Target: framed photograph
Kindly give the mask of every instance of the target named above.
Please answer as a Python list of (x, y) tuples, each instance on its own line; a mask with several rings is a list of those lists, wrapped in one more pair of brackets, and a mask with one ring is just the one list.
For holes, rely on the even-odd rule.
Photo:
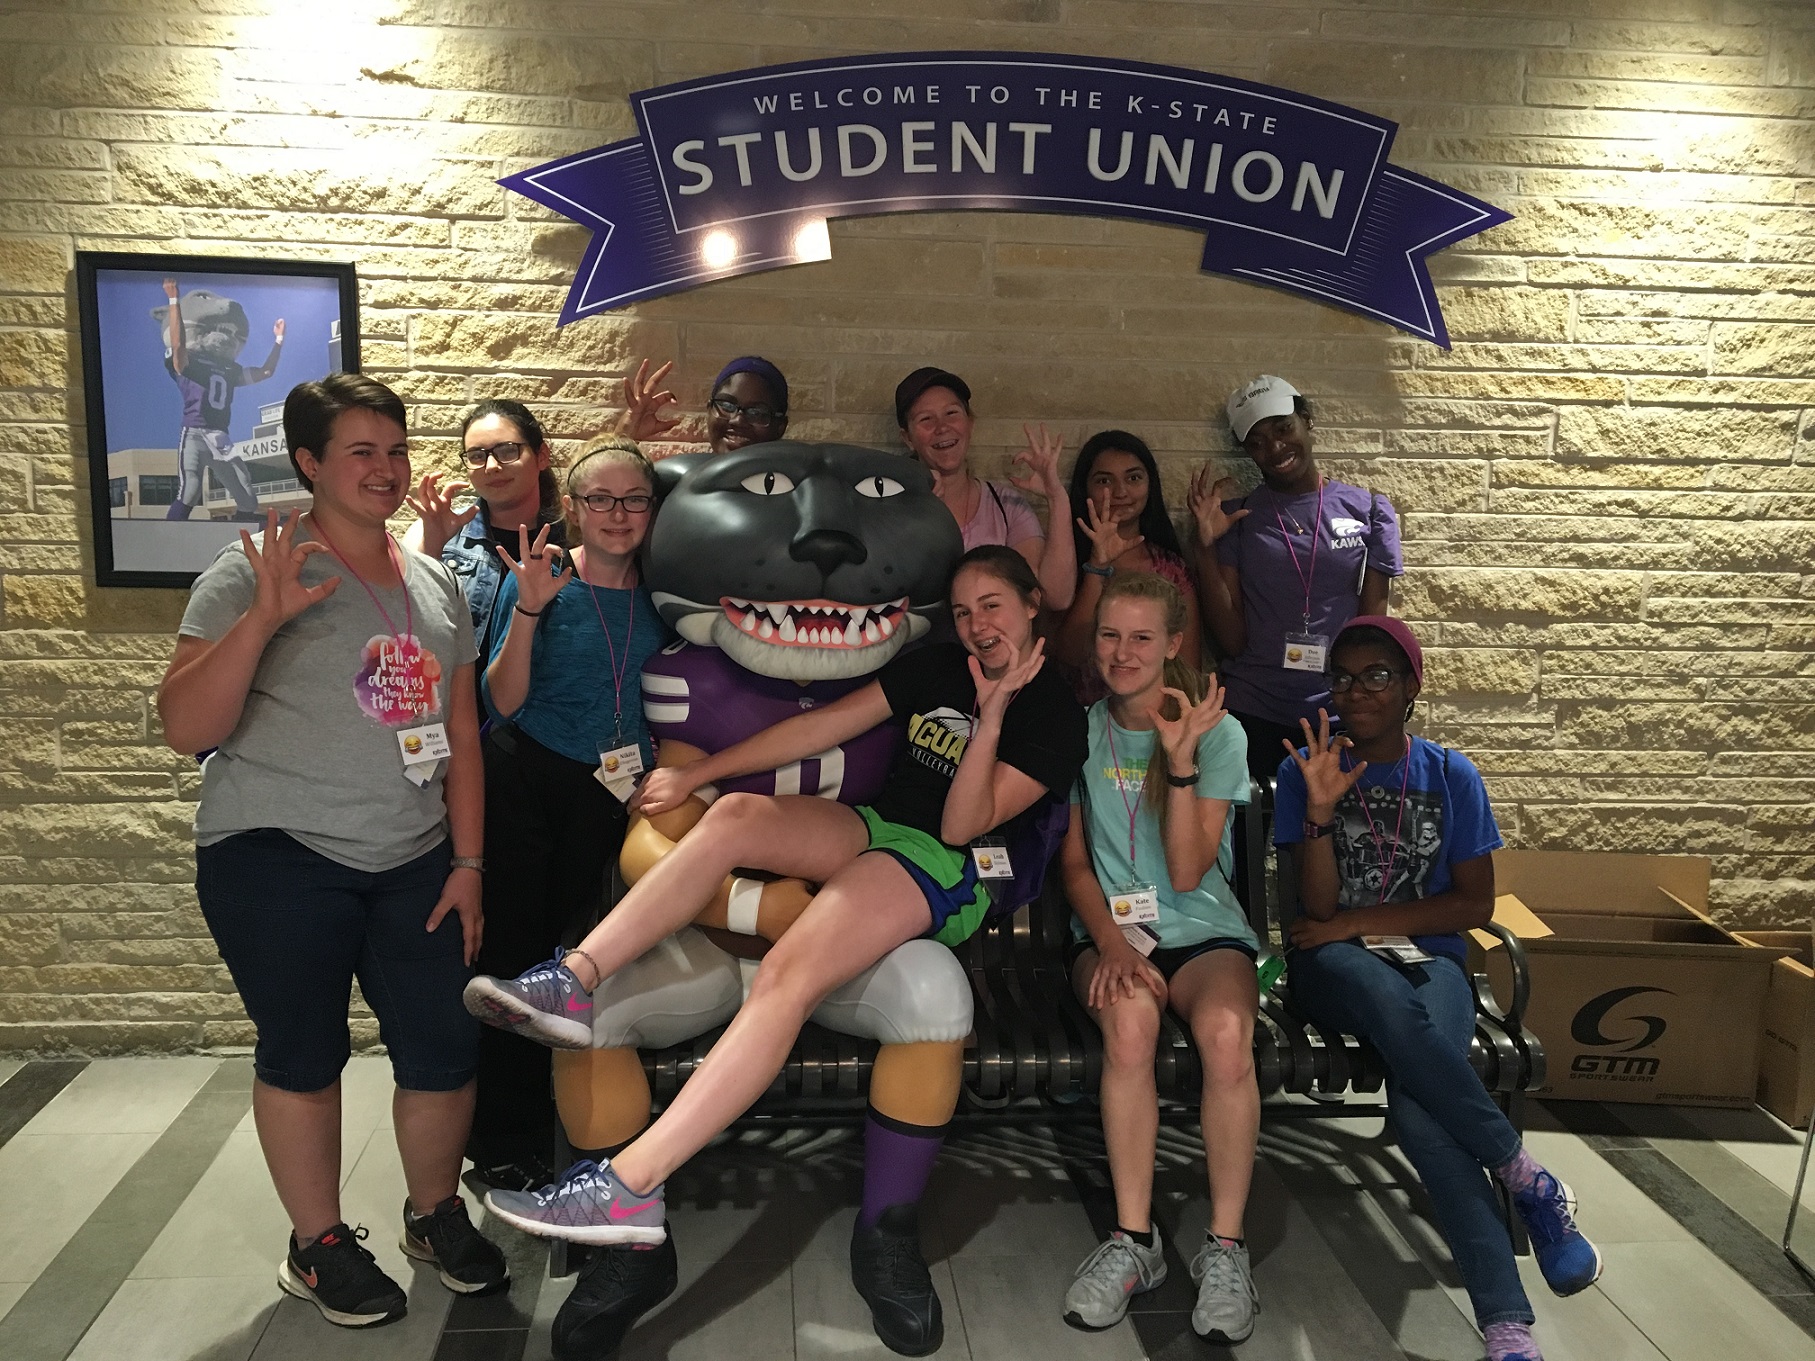
[(78, 251), (76, 265), (98, 585), (187, 587), (247, 522), (262, 522), (267, 509), (305, 510), (311, 500), (288, 458), (282, 427), (283, 400), (296, 384), (359, 367), (356, 275), (352, 264)]

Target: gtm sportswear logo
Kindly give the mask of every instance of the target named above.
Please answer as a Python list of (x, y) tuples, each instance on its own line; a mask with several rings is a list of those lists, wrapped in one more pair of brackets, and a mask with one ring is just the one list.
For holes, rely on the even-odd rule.
[[(1571, 1024), (1571, 1038), (1579, 1045), (1602, 1048), (1621, 1046), (1617, 1053), (1609, 1055), (1577, 1054), (1571, 1062), (1571, 1074), (1583, 1077), (1647, 1080), (1657, 1077), (1660, 1061), (1654, 1057), (1620, 1057), (1653, 1046), (1666, 1031), (1666, 1022), (1661, 1016), (1640, 1014), (1620, 1017), (1614, 1022), (1624, 1033), (1608, 1035), (1606, 1025), (1611, 1011), (1631, 998), (1648, 993), (1675, 995), (1668, 990), (1652, 987), (1626, 987), (1609, 991), (1591, 999), (1578, 1010)], [(1643, 1033), (1635, 1033), (1631, 1027), (1641, 1024)]]

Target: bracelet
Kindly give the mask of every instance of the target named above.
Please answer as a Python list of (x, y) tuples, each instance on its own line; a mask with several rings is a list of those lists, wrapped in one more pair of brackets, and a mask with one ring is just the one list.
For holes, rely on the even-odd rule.
[(543, 612), (542, 610), (532, 611), (525, 609), (519, 604), (514, 604), (513, 607), (516, 612), (532, 618), (540, 618)]
[(1115, 570), (1113, 565), (1096, 566), (1087, 562), (1080, 564), (1080, 571), (1106, 579), (1113, 576)]
[(450, 860), (450, 867), (454, 869), (467, 869), (483, 874), (485, 866), (484, 858), (479, 856), (453, 856)]
[(1303, 830), (1305, 839), (1309, 840), (1318, 839), (1330, 835), (1336, 830), (1337, 821), (1333, 819), (1326, 823), (1314, 823), (1308, 820), (1304, 824)]
[(1187, 775), (1179, 776), (1167, 771), (1167, 781), (1170, 786), (1176, 788), (1186, 788), (1194, 786), (1198, 782), (1201, 773), (1200, 768), (1194, 767)]

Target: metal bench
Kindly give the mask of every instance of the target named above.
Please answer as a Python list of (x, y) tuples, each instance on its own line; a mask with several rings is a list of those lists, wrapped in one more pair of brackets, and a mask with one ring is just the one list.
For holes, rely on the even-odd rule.
[[(1039, 901), (979, 933), (961, 949), (976, 999), (973, 1038), (966, 1051), (958, 1120), (966, 1122), (1094, 1121), (1103, 1050), (1101, 1034), (1073, 993), (1063, 959), (1071, 914), (1053, 872)], [(1386, 1076), (1377, 1054), (1359, 1038), (1323, 1031), (1293, 1006), (1288, 978), (1263, 998), (1253, 1044), (1264, 1118), (1379, 1114), (1379, 1102), (1345, 1103), (1345, 1096), (1378, 1094)], [(850, 1123), (862, 1118), (876, 1045), (808, 1025), (773, 1085), (740, 1122), (743, 1126)], [(1511, 999), (1497, 1000), (1485, 975), (1476, 974), (1476, 1029), (1469, 1060), (1516, 1127), (1522, 1127), (1524, 1093), (1543, 1085), (1546, 1058), (1536, 1036), (1522, 1026), (1530, 986), (1525, 954), (1516, 935), (1491, 925), (1505, 945), (1513, 978)], [(1257, 786), (1248, 807), (1234, 809), (1233, 836), (1237, 862), (1234, 886), (1261, 940), (1268, 940), (1268, 818)], [(1195, 1122), (1201, 1076), (1190, 1035), (1167, 1012), (1155, 1056), (1163, 1120)], [(657, 1106), (666, 1104), (718, 1039), (715, 1030), (688, 1043), (641, 1055)], [(1281, 857), (1276, 881), (1280, 920), (1289, 925), (1297, 903), (1290, 857)]]

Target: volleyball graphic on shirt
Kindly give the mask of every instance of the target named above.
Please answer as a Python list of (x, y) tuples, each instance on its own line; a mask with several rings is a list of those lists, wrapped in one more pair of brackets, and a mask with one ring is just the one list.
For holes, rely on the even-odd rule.
[(354, 680), (355, 697), (362, 712), (385, 727), (404, 726), (439, 711), (442, 670), (439, 659), (412, 635), (401, 637), (379, 633), (366, 642)]

